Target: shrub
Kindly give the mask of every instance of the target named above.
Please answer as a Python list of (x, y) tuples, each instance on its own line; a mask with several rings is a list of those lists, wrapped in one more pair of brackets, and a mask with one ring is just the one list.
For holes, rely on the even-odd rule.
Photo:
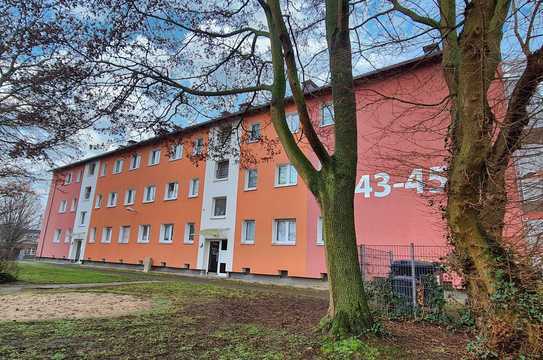
[(4, 283), (13, 282), (17, 280), (17, 274), (18, 270), (17, 265), (15, 261), (6, 260), (1, 258), (0, 263), (0, 284)]

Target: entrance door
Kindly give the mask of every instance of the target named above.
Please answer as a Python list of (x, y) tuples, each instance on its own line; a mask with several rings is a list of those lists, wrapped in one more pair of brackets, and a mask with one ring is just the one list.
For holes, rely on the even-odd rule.
[(217, 272), (218, 265), (219, 249), (219, 241), (211, 241), (210, 244), (209, 257), (208, 268), (208, 272)]
[(76, 245), (76, 252), (74, 260), (77, 261), (81, 260), (80, 259), (81, 252), (82, 240), (78, 240), (80, 239), (76, 240), (75, 239)]

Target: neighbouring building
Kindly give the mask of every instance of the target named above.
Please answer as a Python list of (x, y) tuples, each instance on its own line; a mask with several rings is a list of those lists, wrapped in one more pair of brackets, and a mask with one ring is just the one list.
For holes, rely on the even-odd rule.
[[(120, 264), (142, 264), (146, 258), (151, 258), (153, 265), (203, 273), (268, 275), (310, 278), (326, 277), (324, 239), (319, 207), (278, 144), (266, 104), (225, 114), (219, 118), (134, 144), (55, 169), (36, 257)], [(382, 245), (443, 247), (447, 245), (441, 210), (445, 180), (442, 173), (445, 165), (444, 137), (449, 121), (446, 98), (447, 92), (440, 68), (440, 54), (432, 54), (368, 73), (355, 79), (358, 114), (358, 151), (359, 159), (355, 206), (358, 244)], [(312, 119), (320, 136), (333, 152), (334, 117), (329, 87), (310, 87), (306, 93)], [(228, 142), (234, 150), (228, 156), (199, 159), (209, 143), (218, 139)], [(294, 105), (290, 102), (287, 118), (292, 134), (306, 147)], [(530, 215), (530, 219), (543, 215), (537, 212)]]

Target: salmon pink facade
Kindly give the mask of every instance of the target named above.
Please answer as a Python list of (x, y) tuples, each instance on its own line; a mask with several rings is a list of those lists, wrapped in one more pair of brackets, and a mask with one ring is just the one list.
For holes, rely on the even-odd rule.
[[(126, 147), (55, 170), (54, 179), (83, 171), (83, 181), (51, 188), (38, 254), (45, 258), (67, 258), (81, 261), (139, 265), (150, 259), (153, 265), (221, 275), (232, 273), (313, 278), (323, 278), (326, 274), (325, 243), (319, 206), (289, 161), (271, 124), (267, 106), (259, 106)], [(397, 245), (446, 246), (445, 231), (440, 208), (444, 200), (444, 137), (449, 120), (445, 99), (447, 95), (439, 64), (439, 56), (433, 55), (412, 60), (359, 77), (355, 80), (358, 123), (358, 171), (355, 203), (357, 243), (368, 245)], [(329, 87), (308, 90), (307, 99), (314, 125), (323, 142), (333, 153), (334, 121)], [(292, 133), (304, 150), (308, 148), (292, 103), (287, 112), (287, 120)], [(218, 139), (225, 140), (234, 151), (218, 156), (211, 156), (215, 150), (205, 147)], [(59, 212), (60, 201), (84, 197), (74, 212)], [(75, 228), (67, 241), (57, 242), (58, 229), (64, 231)], [(307, 150), (311, 160), (318, 167), (318, 162)]]

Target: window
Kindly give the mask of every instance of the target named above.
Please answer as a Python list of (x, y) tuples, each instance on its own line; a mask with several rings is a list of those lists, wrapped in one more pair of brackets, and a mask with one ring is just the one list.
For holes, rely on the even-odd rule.
[(171, 243), (173, 240), (173, 231), (174, 225), (172, 224), (165, 224), (161, 225), (161, 232), (159, 242), (164, 243)]
[(317, 221), (317, 235), (316, 244), (319, 245), (324, 245), (324, 237), (323, 218), (321, 217), (319, 217)]
[(52, 242), (55, 243), (60, 243), (61, 236), (62, 234), (62, 230), (60, 229), (56, 229), (54, 234)]
[(139, 168), (141, 161), (141, 155), (137, 153), (135, 153), (131, 155), (129, 170), (133, 170)]
[(321, 114), (320, 127), (334, 124), (334, 109), (332, 104), (327, 104), (322, 106), (321, 110)]
[(253, 123), (250, 128), (248, 141), (251, 142), (255, 142), (259, 140), (260, 140), (261, 136), (260, 129), (261, 131), (261, 124), (259, 123)]
[(96, 241), (96, 228), (94, 227), (90, 229), (88, 240), (89, 243), (95, 243)]
[(130, 234), (131, 227), (126, 225), (120, 227), (118, 242), (118, 243), (122, 243), (125, 244), (129, 242)]
[(79, 171), (78, 170), (76, 178), (76, 182), (79, 183), (81, 181), (81, 177), (82, 173), (83, 172)]
[(199, 178), (194, 178), (192, 179), (191, 179), (189, 187), (189, 197), (197, 197), (199, 192)]
[(71, 207), (70, 211), (74, 212), (76, 210), (77, 206), (77, 198), (74, 198), (72, 201)]
[(62, 200), (59, 205), (59, 212), (62, 213), (66, 212), (67, 206), (67, 200)]
[(242, 230), (242, 234), (241, 243), (246, 244), (254, 244), (255, 240), (255, 220), (245, 220), (243, 223)]
[(216, 165), (215, 178), (218, 180), (228, 179), (229, 167), (229, 160), (222, 160), (218, 162), (217, 161)]
[(289, 113), (291, 114), (287, 114), (286, 117), (287, 124), (291, 132), (292, 133), (296, 133), (299, 131), (300, 127), (300, 123), (298, 113)]
[(171, 161), (180, 159), (182, 158), (183, 148), (182, 144), (176, 144), (172, 146), (170, 150), (170, 159)]
[(226, 215), (226, 206), (227, 198), (225, 197), (218, 197), (213, 199), (213, 216), (216, 217), (222, 217)]
[(69, 243), (71, 239), (72, 230), (71, 228), (66, 231), (64, 241), (65, 243)]
[(72, 173), (70, 172), (68, 173), (67, 173), (64, 180), (64, 184), (67, 185), (72, 183)]
[(125, 205), (130, 205), (134, 204), (136, 195), (136, 191), (133, 189), (128, 189), (125, 194)]
[(296, 219), (279, 219), (275, 220), (274, 229), (274, 234), (273, 243), (283, 245), (294, 245), (296, 241)]
[(87, 212), (85, 211), (81, 211), (80, 214), (80, 226), (84, 226), (85, 224)]
[(277, 167), (276, 176), (275, 186), (288, 186), (297, 184), (297, 172), (293, 165), (288, 164), (280, 165)]
[(148, 243), (150, 239), (151, 229), (151, 225), (145, 224), (139, 226), (138, 239), (138, 243)]
[(108, 200), (107, 207), (115, 207), (117, 203), (117, 193), (115, 192), (110, 192), (109, 195)]
[(160, 158), (160, 149), (155, 149), (150, 152), (149, 161), (149, 166), (159, 164)]
[(257, 169), (248, 169), (246, 170), (245, 183), (245, 190), (252, 190), (256, 189), (257, 185)]
[(100, 177), (101, 176), (106, 176), (107, 170), (107, 164), (104, 162), (101, 167)]
[(541, 219), (535, 219), (531, 220), (526, 221), (526, 240), (528, 244), (532, 245), (536, 245), (541, 243), (541, 239), (543, 235), (543, 220)]
[(103, 198), (102, 194), (98, 194), (96, 197), (95, 204), (95, 208), (99, 208), (101, 207), (102, 199)]
[(204, 142), (203, 138), (197, 138), (193, 143), (193, 155), (200, 155), (203, 153), (204, 147)]
[(89, 163), (88, 170), (88, 176), (93, 176), (96, 170), (96, 163), (91, 163), (90, 165)]
[(533, 177), (521, 180), (521, 187), (522, 197), (525, 202), (530, 202), (539, 201), (543, 200), (543, 179), (540, 177)]
[(112, 232), (112, 228), (110, 227), (104, 227), (102, 232), (101, 243), (111, 243)]
[(114, 164), (113, 173), (113, 174), (117, 174), (122, 172), (123, 164), (123, 160), (121, 159), (117, 159)]
[(84, 200), (89, 200), (91, 196), (92, 188), (93, 187), (88, 186), (86, 188), (85, 186), (84, 195)]
[(193, 223), (187, 223), (185, 227), (185, 232), (184, 243), (191, 244), (194, 242), (195, 234), (195, 224)]
[(156, 186), (152, 185), (145, 187), (144, 194), (144, 198), (143, 203), (152, 202), (155, 200), (156, 190)]
[(177, 199), (178, 195), (178, 183), (176, 182), (171, 182), (167, 184), (166, 183), (165, 196), (165, 200), (173, 200)]

